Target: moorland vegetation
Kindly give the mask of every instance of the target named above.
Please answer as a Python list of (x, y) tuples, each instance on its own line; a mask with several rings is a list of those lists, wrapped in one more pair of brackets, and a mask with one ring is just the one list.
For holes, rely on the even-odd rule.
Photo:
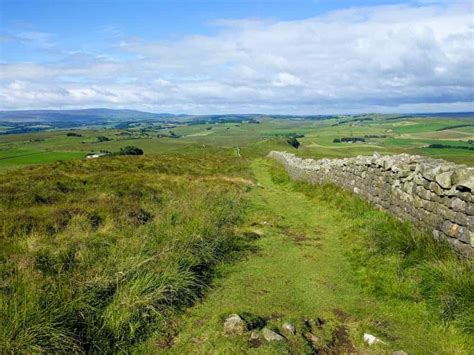
[[(429, 235), (376, 209), (351, 194), (333, 186), (314, 186), (291, 182), (282, 168), (264, 158), (270, 150), (288, 150), (304, 158), (341, 157), (377, 152), (424, 154), (474, 166), (474, 152), (459, 148), (474, 139), (474, 129), (457, 117), (428, 118), (391, 116), (306, 118), (232, 117), (229, 122), (220, 114), (197, 123), (134, 121), (119, 126), (74, 127), (77, 137), (57, 128), (33, 133), (2, 135), (0, 144), (0, 353), (169, 352), (277, 352), (310, 353), (315, 350), (304, 335), (307, 319), (322, 318), (328, 325), (318, 337), (324, 340), (319, 349), (333, 353), (339, 349), (338, 329), (344, 329), (344, 347), (379, 352), (402, 350), (412, 353), (473, 353), (474, 285), (472, 262), (461, 258), (444, 244), (435, 242)], [(234, 312), (280, 333), (283, 322), (292, 322), (297, 330), (295, 337), (288, 336), (284, 342), (263, 344), (256, 350), (248, 340), (248, 334), (229, 338), (222, 333), (223, 320)], [(112, 155), (97, 159), (83, 159), (86, 153), (99, 150), (130, 153), (134, 155)], [(363, 332), (371, 332), (386, 342), (369, 349), (362, 339)], [(332, 143), (337, 137), (363, 137), (372, 144)], [(431, 144), (444, 144), (450, 148), (427, 147)], [(297, 148), (288, 141), (292, 137), (299, 143)], [(98, 143), (97, 136), (113, 138)]]

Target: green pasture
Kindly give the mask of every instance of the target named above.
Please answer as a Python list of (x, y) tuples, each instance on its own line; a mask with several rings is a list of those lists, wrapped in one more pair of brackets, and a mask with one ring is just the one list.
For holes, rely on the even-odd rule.
[[(168, 129), (165, 124), (138, 123), (126, 129), (109, 128), (56, 130), (24, 134), (0, 135), (0, 154), (11, 157), (0, 162), (0, 168), (40, 163), (65, 159), (80, 158), (87, 153), (103, 150), (116, 151), (130, 144), (142, 148), (146, 154), (162, 154), (170, 152), (204, 152), (208, 149), (237, 150), (249, 156), (265, 156), (272, 148), (292, 151), (299, 155), (317, 158), (329, 158), (372, 154), (376, 152), (384, 154), (393, 154), (406, 153), (427, 155), (456, 162), (462, 162), (470, 165), (474, 165), (474, 152), (463, 149), (427, 149), (426, 145), (439, 143), (454, 146), (469, 146), (468, 140), (474, 139), (474, 129), (470, 120), (422, 118), (409, 118), (390, 120), (390, 116), (372, 115), (373, 121), (355, 121), (354, 118), (343, 117), (339, 119), (317, 120), (298, 120), (267, 118), (261, 118), (259, 124), (247, 123), (226, 123), (189, 125), (184, 123)], [(384, 138), (366, 138), (366, 143), (333, 143), (334, 139), (345, 137), (362, 137), (376, 135)], [(297, 151), (286, 143), (286, 137), (291, 134), (305, 135), (298, 139), (302, 144)], [(157, 137), (161, 135), (169, 136), (171, 131), (180, 138)], [(81, 133), (81, 137), (66, 136), (69, 132)], [(108, 137), (109, 141), (99, 142), (98, 136)], [(25, 151), (26, 156), (16, 157), (17, 151)]]
[(31, 165), (49, 163), (62, 160), (66, 160), (82, 158), (84, 157), (84, 153), (76, 151), (48, 151), (34, 150), (12, 149), (4, 151), (0, 151), (0, 169), (10, 168), (25, 165)]

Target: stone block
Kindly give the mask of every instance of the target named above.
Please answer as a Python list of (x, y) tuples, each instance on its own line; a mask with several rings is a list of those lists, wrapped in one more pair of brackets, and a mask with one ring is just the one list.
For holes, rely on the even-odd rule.
[(457, 212), (460, 212), (465, 213), (467, 205), (467, 203), (456, 197), (452, 199), (451, 202), (450, 208)]

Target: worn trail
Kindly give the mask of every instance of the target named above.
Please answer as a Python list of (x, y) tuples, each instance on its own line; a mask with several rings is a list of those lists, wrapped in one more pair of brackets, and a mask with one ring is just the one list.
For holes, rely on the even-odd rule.
[[(255, 187), (251, 193), (251, 209), (247, 223), (247, 228), (263, 236), (255, 242), (256, 251), (236, 263), (222, 266), (213, 287), (202, 302), (188, 309), (178, 324), (179, 332), (165, 352), (180, 353), (285, 353), (289, 351), (294, 353), (311, 352), (311, 345), (303, 335), (305, 319), (323, 318), (335, 330), (333, 334), (325, 334), (332, 340), (330, 352), (337, 353), (366, 348), (361, 336), (375, 322), (390, 322), (381, 315), (378, 319), (378, 301), (365, 296), (360, 287), (354, 280), (354, 274), (344, 245), (350, 241), (354, 225), (345, 220), (341, 212), (333, 208), (327, 208), (324, 203), (295, 190), (293, 183), (279, 184), (273, 181), (270, 171), (272, 163), (265, 160), (256, 160), (252, 165), (255, 176), (260, 187)], [(228, 337), (223, 334), (223, 321), (229, 314), (246, 312), (266, 319), (268, 327), (280, 328), (285, 321), (295, 324), (300, 335), (287, 341), (268, 344), (255, 348), (248, 341), (248, 335)], [(410, 346), (410, 342), (418, 342), (421, 347), (426, 346), (417, 339), (403, 339), (403, 326), (423, 332), (423, 321), (410, 319), (407, 314), (406, 324), (394, 324), (392, 330), (400, 334), (392, 337), (389, 345), (376, 345), (377, 351), (399, 350), (401, 346)], [(427, 338), (427, 344), (433, 341)]]

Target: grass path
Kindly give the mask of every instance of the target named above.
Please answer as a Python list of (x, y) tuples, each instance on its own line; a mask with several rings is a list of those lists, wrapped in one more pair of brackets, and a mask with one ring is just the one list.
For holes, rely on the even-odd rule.
[[(339, 324), (344, 323), (353, 346), (357, 349), (367, 349), (362, 340), (362, 332), (373, 330), (377, 323), (381, 328), (388, 327), (384, 322), (393, 323), (390, 328), (404, 338), (393, 336), (388, 346), (380, 345), (370, 349), (377, 352), (403, 349), (414, 354), (439, 350), (443, 352), (449, 349), (449, 341), (443, 346), (436, 343), (435, 339), (443, 336), (442, 330), (424, 326), (422, 306), (413, 305), (406, 309), (398, 308), (395, 315), (385, 317), (390, 311), (390, 306), (364, 295), (354, 276), (344, 245), (350, 239), (353, 226), (345, 221), (341, 212), (333, 208), (328, 208), (323, 204), (292, 188), (292, 184), (275, 184), (269, 171), (271, 162), (256, 160), (253, 164), (253, 170), (259, 186), (251, 191), (251, 209), (247, 223), (249, 229), (264, 235), (255, 242), (256, 250), (245, 258), (235, 263), (222, 266), (212, 288), (203, 301), (188, 309), (177, 324), (178, 334), (173, 340), (172, 347), (165, 351), (178, 354), (191, 353), (288, 353), (306, 353), (312, 351), (306, 341), (300, 336), (278, 344), (269, 344), (256, 348), (250, 348), (247, 335), (230, 337), (223, 336), (223, 319), (230, 314), (246, 312), (268, 319), (267, 326), (281, 329), (283, 323), (289, 321), (301, 331), (305, 319), (321, 317), (329, 323)], [(426, 341), (419, 341), (426, 336)]]

